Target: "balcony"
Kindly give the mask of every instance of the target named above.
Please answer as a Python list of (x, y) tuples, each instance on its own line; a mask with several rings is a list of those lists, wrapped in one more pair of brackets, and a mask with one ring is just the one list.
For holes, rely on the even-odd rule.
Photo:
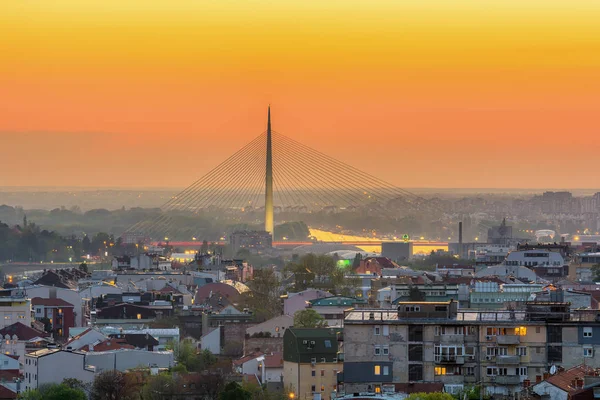
[(435, 362), (439, 364), (457, 364), (461, 365), (465, 363), (465, 357), (463, 356), (449, 355), (436, 355), (435, 358)]
[(496, 364), (500, 366), (501, 365), (519, 365), (520, 363), (520, 356), (496, 356)]
[(462, 335), (457, 335), (451, 334), (453, 335), (442, 335), (436, 336), (434, 337), (434, 341), (444, 344), (460, 344), (464, 343), (464, 338), (466, 338)]
[(498, 345), (513, 345), (520, 344), (520, 336), (516, 335), (500, 335), (496, 337), (496, 341)]
[(516, 375), (505, 375), (501, 376), (496, 376), (495, 379), (495, 384), (500, 385), (520, 385), (520, 376)]

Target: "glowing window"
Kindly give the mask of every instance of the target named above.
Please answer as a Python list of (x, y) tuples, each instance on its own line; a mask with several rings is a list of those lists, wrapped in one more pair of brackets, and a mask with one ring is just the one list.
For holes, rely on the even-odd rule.
[(434, 369), (435, 375), (446, 375), (446, 367), (435, 367)]
[(374, 375), (379, 376), (377, 375), (381, 375), (381, 366), (379, 365), (375, 365), (374, 368)]
[(138, 313), (137, 316), (137, 318), (138, 320), (142, 318), (142, 315)]
[(526, 327), (518, 327), (516, 328), (515, 329), (515, 335), (524, 336), (526, 335), (527, 329)]

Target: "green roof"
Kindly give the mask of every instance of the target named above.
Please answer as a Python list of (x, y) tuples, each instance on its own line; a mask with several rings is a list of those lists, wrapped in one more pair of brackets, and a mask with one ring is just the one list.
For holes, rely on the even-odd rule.
[(309, 363), (315, 360), (322, 363), (324, 358), (326, 362), (333, 362), (337, 360), (338, 344), (338, 333), (342, 332), (342, 328), (288, 328), (284, 334), (284, 347), (283, 356), (284, 360), (297, 363)]

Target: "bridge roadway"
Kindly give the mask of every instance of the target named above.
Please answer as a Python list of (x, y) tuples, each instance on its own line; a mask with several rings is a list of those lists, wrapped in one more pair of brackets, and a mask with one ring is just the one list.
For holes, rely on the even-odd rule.
[[(334, 244), (351, 245), (359, 247), (362, 246), (380, 246), (384, 243), (405, 243), (401, 241), (391, 241), (373, 240), (371, 241), (323, 241), (313, 242), (291, 241), (279, 241), (273, 242), (273, 246), (282, 248), (287, 247), (297, 247), (305, 245), (318, 244)], [(174, 247), (198, 248), (202, 246), (202, 241), (169, 241), (168, 244)], [(412, 241), (413, 246), (448, 246), (449, 242)], [(168, 242), (161, 241), (157, 242), (152, 242), (152, 245), (159, 246), (165, 245)], [(211, 244), (225, 245), (227, 243), (223, 241), (216, 242), (208, 242)]]

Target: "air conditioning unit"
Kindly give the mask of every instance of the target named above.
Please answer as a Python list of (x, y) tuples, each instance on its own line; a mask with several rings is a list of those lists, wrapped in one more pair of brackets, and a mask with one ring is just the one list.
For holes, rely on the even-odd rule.
[(494, 356), (486, 356), (486, 360), (493, 360), (494, 358)]
[(491, 335), (487, 335), (486, 338), (486, 340), (489, 340), (487, 341), (492, 340), (492, 336)]
[(302, 344), (303, 342), (303, 345), (307, 345), (308, 343), (308, 341), (307, 340), (303, 340)]
[(315, 341), (311, 341), (310, 343), (311, 345), (315, 345), (316, 344)]

